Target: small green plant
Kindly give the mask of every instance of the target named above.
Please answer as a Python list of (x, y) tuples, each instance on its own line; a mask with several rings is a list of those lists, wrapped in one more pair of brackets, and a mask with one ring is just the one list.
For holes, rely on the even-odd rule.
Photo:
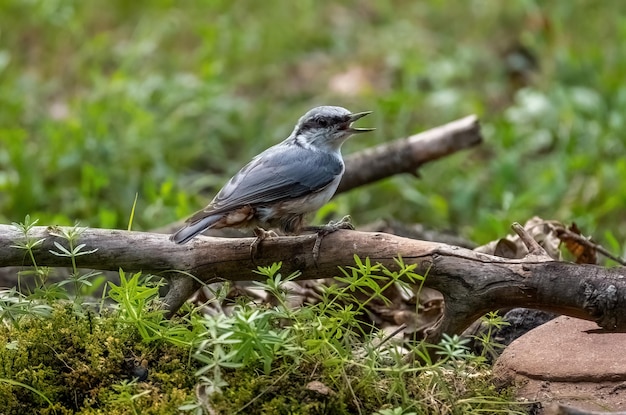
[[(84, 296), (93, 293), (104, 280), (101, 276), (101, 272), (93, 271), (82, 273), (77, 264), (77, 258), (94, 253), (98, 249), (85, 250), (85, 244), (78, 243), (78, 239), (86, 229), (77, 225), (68, 228), (58, 227), (48, 227), (48, 233), (53, 237), (57, 237), (67, 242), (67, 247), (58, 241), (54, 241), (55, 249), (49, 251), (54, 255), (69, 258), (71, 265), (71, 270), (68, 277), (48, 285), (49, 278), (52, 274), (52, 268), (39, 266), (35, 257), (36, 250), (41, 249), (45, 238), (34, 239), (29, 233), (39, 220), (31, 220), (28, 214), (23, 223), (12, 223), (13, 227), (23, 235), (23, 240), (15, 242), (11, 247), (23, 250), (31, 263), (31, 268), (18, 272), (18, 289), (19, 293), (30, 292), (25, 298), (29, 300), (43, 300), (51, 302), (57, 299), (66, 299), (73, 297), (76, 304), (81, 303)], [(23, 277), (30, 275), (34, 276), (35, 282), (34, 287), (28, 287), (22, 284)], [(70, 283), (73, 287), (73, 295), (69, 294), (63, 287)]]
[[(288, 308), (286, 301), (286, 295), (283, 284), (296, 278), (300, 273), (294, 273), (285, 278), (278, 272), (282, 264), (278, 263), (268, 267), (258, 267), (257, 273), (268, 278), (265, 283), (255, 283), (259, 287), (265, 289), (277, 299), (279, 306), (264, 310), (243, 305), (235, 307), (230, 317), (220, 313), (213, 317), (206, 317), (200, 320), (206, 330), (200, 336), (202, 340), (196, 350), (195, 357), (206, 365), (196, 373), (202, 377), (202, 382), (212, 391), (218, 392), (227, 384), (223, 378), (222, 370), (254, 366), (258, 362), (262, 362), (264, 374), (269, 374), (276, 359), (289, 359), (296, 362), (302, 350), (295, 342), (289, 328), (280, 327), (278, 323), (282, 318), (293, 318), (295, 311)], [(210, 373), (211, 377), (206, 376)]]
[(71, 271), (69, 277), (56, 284), (56, 287), (61, 287), (66, 284), (72, 284), (74, 289), (74, 298), (76, 303), (80, 302), (84, 293), (86, 288), (93, 288), (94, 285), (92, 280), (101, 275), (101, 272), (93, 271), (83, 273), (78, 269), (77, 262), (77, 258), (97, 252), (98, 248), (90, 250), (84, 250), (85, 244), (79, 244), (78, 240), (81, 234), (85, 232), (86, 228), (76, 225), (70, 228), (62, 227), (49, 227), (49, 235), (61, 238), (67, 242), (68, 247), (63, 246), (60, 242), (54, 241), (55, 250), (50, 250), (51, 254), (61, 257), (65, 257), (71, 259)]
[(34, 255), (34, 250), (41, 246), (45, 239), (44, 238), (36, 239), (29, 234), (31, 229), (38, 223), (38, 219), (30, 221), (30, 215), (26, 215), (23, 223), (12, 222), (12, 226), (22, 234), (24, 241), (16, 241), (11, 247), (23, 250), (28, 257), (32, 265), (32, 270), (22, 271), (18, 274), (18, 288), (20, 292), (23, 292), (21, 285), (21, 276), (34, 275), (36, 287), (41, 287), (45, 286), (51, 271), (51, 268), (38, 266), (37, 262)]
[(23, 316), (42, 317), (49, 317), (52, 309), (50, 305), (42, 302), (33, 301), (29, 296), (20, 293), (15, 287), (10, 289), (0, 289), (0, 318), (2, 321), (6, 321), (19, 327), (19, 322)]
[(283, 289), (286, 283), (296, 280), (301, 275), (301, 271), (296, 271), (284, 278), (279, 271), (282, 265), (282, 262), (278, 262), (266, 267), (259, 266), (257, 270), (252, 271), (267, 278), (265, 282), (254, 281), (253, 283), (258, 287), (266, 291), (274, 299), (280, 304), (277, 310), (281, 310), (287, 313), (284, 317), (289, 318), (293, 317), (291, 310), (287, 303), (288, 290)]
[(133, 415), (138, 415), (142, 412), (141, 407), (137, 406), (137, 401), (143, 396), (150, 394), (149, 389), (138, 393), (135, 392), (137, 385), (136, 380), (122, 380), (124, 381), (111, 386), (116, 395), (110, 402), (111, 404), (120, 406), (131, 409)]
[(109, 282), (109, 297), (119, 305), (119, 320), (136, 329), (144, 342), (149, 343), (159, 340), (165, 341), (183, 348), (188, 348), (192, 346), (197, 335), (193, 328), (187, 327), (183, 324), (176, 324), (165, 318), (165, 312), (158, 300), (159, 296), (159, 288), (163, 283), (160, 278), (150, 275), (145, 276), (140, 272), (132, 274), (129, 279), (124, 271), (119, 269), (120, 285)]
[[(318, 303), (293, 309), (288, 307), (286, 282), (296, 280), (298, 273), (283, 277), (280, 273), (281, 264), (258, 268), (257, 273), (266, 277), (266, 282), (254, 284), (272, 294), (271, 307), (261, 308), (253, 305), (240, 303), (227, 315), (220, 314), (202, 319), (205, 330), (195, 356), (204, 365), (197, 373), (208, 394), (213, 409), (219, 413), (257, 413), (260, 407), (274, 407), (304, 413), (317, 413), (301, 403), (279, 403), (270, 391), (279, 383), (287, 382), (294, 393), (313, 378), (335, 390), (335, 399), (331, 401), (336, 414), (378, 412), (382, 414), (433, 412), (428, 405), (446, 405), (455, 402), (464, 411), (455, 412), (454, 405), (441, 413), (471, 413), (489, 408), (505, 407), (516, 413), (507, 398), (490, 389), (487, 371), (480, 357), (471, 354), (467, 345), (469, 340), (454, 336), (445, 336), (439, 345), (405, 345), (414, 355), (424, 357), (422, 364), (406, 362), (407, 351), (400, 352), (397, 344), (381, 344), (377, 330), (362, 321), (366, 305), (374, 300), (389, 304), (384, 291), (392, 284), (413, 284), (421, 287), (424, 278), (414, 272), (414, 266), (405, 264), (399, 257), (396, 271), (355, 256), (355, 266), (342, 269), (334, 284), (325, 288)], [(198, 411), (203, 403), (195, 402), (184, 406), (185, 410)], [(297, 378), (299, 373), (309, 373), (304, 379)], [(431, 359), (433, 355), (440, 356), (436, 362)], [(246, 377), (252, 372), (253, 381)], [(386, 407), (390, 403), (396, 406)]]
[(499, 330), (511, 324), (502, 318), (496, 310), (481, 317), (481, 322), (487, 328), (478, 335), (472, 336), (481, 344), (481, 357), (485, 359), (489, 358), (492, 362), (499, 356), (500, 352), (504, 347), (504, 345), (498, 343), (493, 337), (494, 330)]
[(455, 361), (465, 360), (472, 357), (468, 344), (471, 339), (463, 338), (457, 335), (450, 336), (444, 333), (441, 341), (437, 346), (433, 346), (436, 350), (436, 354), (440, 355), (446, 362), (448, 360)]

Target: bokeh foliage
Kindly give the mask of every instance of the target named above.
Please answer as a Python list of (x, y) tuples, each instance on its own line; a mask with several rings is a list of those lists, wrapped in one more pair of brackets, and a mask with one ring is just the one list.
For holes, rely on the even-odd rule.
[(298, 2), (126, 0), (7, 0), (0, 3), (0, 222), (21, 221), (27, 213), (45, 223), (125, 228), (136, 192), (139, 198), (135, 229), (148, 229), (167, 224), (203, 206), (230, 175), (256, 153), (287, 136), (299, 115), (314, 105), (332, 104), (376, 112), (367, 121), (378, 130), (347, 143), (345, 153), (424, 130), (474, 112), (481, 118), (485, 137), (483, 146), (424, 167), (419, 178), (399, 176), (336, 198), (329, 210), (339, 215), (350, 213), (358, 224), (389, 217), (455, 230), (481, 243), (504, 235), (512, 221), (524, 221), (535, 214), (565, 222), (576, 221), (584, 232), (619, 242), (625, 239), (626, 169), (626, 98), (624, 40), (626, 33), (626, 3), (617, 0), (552, 2), (524, 0), (500, 2), (466, 1), (355, 1), (338, 2), (303, 0)]

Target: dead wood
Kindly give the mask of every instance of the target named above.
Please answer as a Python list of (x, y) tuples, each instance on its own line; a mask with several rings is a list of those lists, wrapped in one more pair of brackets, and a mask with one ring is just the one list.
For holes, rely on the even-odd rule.
[[(535, 247), (528, 248), (533, 253), (524, 259), (506, 259), (440, 243), (413, 240), (382, 233), (339, 231), (323, 238), (318, 263), (313, 261), (312, 251), (316, 235), (271, 238), (260, 244), (255, 265), (250, 258), (251, 238), (232, 239), (208, 237), (199, 237), (184, 245), (176, 245), (169, 241), (167, 235), (116, 230), (86, 229), (76, 243), (85, 244), (84, 250), (98, 249), (94, 253), (77, 258), (79, 267), (106, 270), (142, 271), (165, 276), (170, 282), (170, 289), (164, 300), (171, 311), (177, 310), (199, 285), (195, 280), (177, 271), (188, 272), (204, 283), (225, 279), (237, 281), (261, 279), (250, 270), (282, 260), (284, 274), (297, 270), (303, 272), (299, 279), (313, 279), (339, 275), (338, 267), (354, 266), (353, 256), (367, 257), (391, 269), (397, 268), (394, 259), (400, 255), (407, 264), (417, 264), (417, 271), (426, 276), (425, 286), (438, 290), (445, 296), (444, 316), (429, 334), (429, 339), (437, 341), (443, 333), (460, 333), (479, 317), (489, 311), (513, 307), (535, 308), (594, 321), (606, 330), (626, 330), (626, 269), (574, 264), (551, 260)], [(54, 242), (67, 246), (67, 241), (51, 234), (48, 227), (33, 227), (28, 237), (44, 240), (33, 252), (38, 266), (65, 267), (70, 265), (69, 259), (52, 254), (50, 250), (58, 250)], [(12, 246), (24, 240), (24, 236), (12, 226), (0, 225), (0, 267), (32, 265), (24, 251)]]
[(398, 174), (405, 173), (415, 174), (418, 168), (427, 162), (436, 160), (458, 151), (480, 144), (482, 137), (480, 133), (480, 126), (476, 116), (472, 115), (406, 138), (398, 139), (392, 142), (379, 145), (345, 157), (346, 170), (336, 193), (343, 192), (385, 178)]

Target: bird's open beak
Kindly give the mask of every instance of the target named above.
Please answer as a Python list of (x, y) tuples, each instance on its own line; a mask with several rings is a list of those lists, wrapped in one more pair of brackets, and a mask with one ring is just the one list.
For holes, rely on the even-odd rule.
[[(349, 120), (350, 124), (372, 113), (372, 111), (364, 111), (366, 112), (355, 113), (350, 115)], [(366, 132), (373, 131), (376, 129), (374, 128), (357, 128), (350, 126), (348, 130), (352, 133), (362, 133)]]

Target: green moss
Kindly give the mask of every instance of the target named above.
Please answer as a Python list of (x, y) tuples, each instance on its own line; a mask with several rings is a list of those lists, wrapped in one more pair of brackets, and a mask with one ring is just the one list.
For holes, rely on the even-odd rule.
[[(470, 364), (458, 370), (440, 369), (424, 372), (409, 371), (392, 376), (381, 373), (375, 377), (354, 366), (338, 379), (334, 379), (323, 366), (323, 362), (301, 364), (297, 367), (289, 366), (278, 367), (269, 375), (263, 375), (261, 369), (240, 369), (224, 372), (224, 378), (229, 385), (221, 393), (210, 396), (210, 405), (215, 414), (227, 415), (235, 412), (249, 414), (301, 414), (306, 415), (329, 414), (345, 415), (359, 413), (371, 413), (404, 405), (407, 410), (422, 414), (429, 414), (436, 410), (443, 414), (489, 413), (498, 410), (524, 411), (520, 405), (515, 404), (511, 389), (497, 390), (493, 384), (490, 370)], [(312, 386), (311, 382), (315, 382), (323, 387)]]
[(353, 413), (356, 408), (350, 408), (345, 404), (350, 401), (349, 397), (344, 395), (342, 391), (331, 391), (326, 394), (311, 390), (306, 386), (312, 381), (321, 379), (314, 375), (315, 371), (314, 367), (299, 367), (297, 368), (282, 368), (286, 371), (281, 375), (277, 373), (266, 376), (254, 370), (237, 370), (226, 373), (225, 378), (229, 385), (221, 394), (215, 394), (210, 398), (212, 407), (218, 414), (228, 414), (246, 407), (240, 413), (253, 414), (296, 414), (309, 415), (326, 413), (340, 415)]
[[(99, 317), (92, 314), (77, 314), (71, 306), (58, 305), (50, 318), (25, 317), (18, 326), (0, 326), (0, 344), (6, 344), (0, 350), (0, 377), (31, 386), (53, 402), (52, 407), (39, 395), (21, 386), (0, 381), (0, 401), (4, 414), (54, 413), (59, 414), (133, 413), (128, 411), (134, 404), (141, 408), (141, 413), (152, 414), (170, 414), (185, 401), (193, 397), (194, 373), (196, 369), (188, 359), (188, 351), (158, 342), (147, 345), (141, 342), (134, 330), (119, 324), (114, 315)], [(144, 370), (136, 367), (147, 368), (147, 379), (143, 382), (130, 382), (133, 376)]]

